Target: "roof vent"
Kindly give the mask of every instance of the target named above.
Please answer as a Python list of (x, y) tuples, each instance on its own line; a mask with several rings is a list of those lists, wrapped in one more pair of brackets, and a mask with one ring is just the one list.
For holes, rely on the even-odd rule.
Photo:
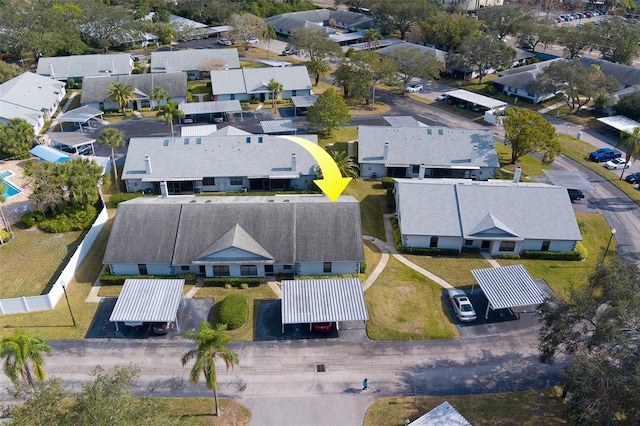
[(191, 200), (190, 203), (195, 203), (198, 201), (195, 200)]
[(267, 199), (267, 202), (272, 203), (275, 201), (273, 199), (269, 199), (268, 201)]
[(290, 202), (290, 200), (288, 199), (286, 199), (281, 202), (286, 203)]
[(210, 200), (206, 200), (205, 203), (210, 203), (213, 201)]

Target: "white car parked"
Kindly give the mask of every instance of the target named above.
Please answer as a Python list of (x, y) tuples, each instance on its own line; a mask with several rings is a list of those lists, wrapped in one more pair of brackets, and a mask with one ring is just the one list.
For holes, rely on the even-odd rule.
[(410, 84), (406, 86), (405, 91), (410, 93), (417, 92), (421, 92), (423, 89), (423, 85), (419, 84)]
[(609, 161), (607, 161), (604, 165), (604, 167), (610, 170), (615, 170), (622, 169), (630, 167), (630, 163), (626, 162), (626, 160), (621, 158), (616, 158)]
[(448, 290), (448, 297), (454, 309), (455, 314), (460, 321), (465, 322), (471, 322), (476, 320), (477, 316), (475, 311), (469, 299), (464, 291), (458, 289), (452, 288)]

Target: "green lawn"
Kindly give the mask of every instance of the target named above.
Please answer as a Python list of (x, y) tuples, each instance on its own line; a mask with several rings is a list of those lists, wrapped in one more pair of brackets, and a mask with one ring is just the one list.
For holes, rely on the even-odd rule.
[(405, 257), (420, 266), (442, 278), (456, 287), (472, 286), (474, 279), (470, 271), (474, 269), (480, 269), (487, 268), (491, 266), (479, 253), (474, 253), (462, 252), (459, 256), (453, 257), (434, 257), (414, 255), (405, 255)]
[[(234, 400), (226, 398), (219, 398), (220, 414), (218, 417), (212, 415), (215, 408), (213, 397), (209, 398), (160, 398), (167, 412), (173, 416), (177, 416), (184, 420), (189, 424), (208, 426), (244, 426), (251, 420), (251, 412), (245, 407)], [(218, 374), (225, 374), (223, 370), (218, 370)]]
[[(545, 165), (535, 158), (526, 154), (518, 160), (518, 165), (522, 166), (522, 172), (523, 176), (545, 175), (544, 174), (543, 170), (550, 169), (550, 166)], [(511, 155), (512, 151), (511, 147), (495, 141), (496, 152), (497, 151), (500, 163), (502, 168), (512, 173), (515, 171), (516, 165), (511, 163)]]
[(360, 201), (363, 234), (375, 237), (385, 241), (384, 225), (382, 215), (390, 212), (386, 205), (386, 189), (384, 189), (379, 181), (372, 181), (360, 179), (354, 179), (347, 187), (343, 194), (350, 195)]
[(367, 335), (374, 340), (413, 340), (436, 339), (450, 339), (459, 337), (456, 325), (446, 309), (442, 299), (443, 289), (437, 284), (402, 264), (394, 258), (390, 258), (388, 265), (376, 281), (365, 293), (365, 301), (371, 318), (367, 323)]
[[(346, 142), (356, 140), (358, 139), (358, 130), (354, 126), (349, 128), (341, 128), (334, 131), (330, 136), (322, 137), (318, 137), (318, 143), (321, 147), (325, 148), (330, 148), (334, 150), (348, 152), (347, 146)], [(357, 152), (353, 154), (357, 157)]]
[[(568, 423), (562, 418), (563, 408), (563, 403), (556, 388), (505, 393), (439, 396), (418, 396), (385, 398), (379, 399), (368, 408), (363, 424), (365, 426), (402, 426), (406, 424), (405, 419), (413, 421), (445, 401), (447, 401), (474, 426), (493, 425), (541, 426), (564, 425)], [(542, 391), (546, 396), (541, 400), (539, 395)], [(536, 410), (536, 406), (540, 406), (541, 410)]]
[(364, 249), (366, 268), (365, 276), (368, 278), (379, 263), (381, 257), (381, 253), (376, 245), (369, 241), (364, 241)]

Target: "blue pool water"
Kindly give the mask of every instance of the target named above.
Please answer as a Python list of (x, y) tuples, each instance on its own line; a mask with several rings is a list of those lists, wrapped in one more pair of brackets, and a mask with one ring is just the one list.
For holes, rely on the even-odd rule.
[(6, 190), (4, 194), (3, 194), (6, 200), (7, 199), (20, 193), (21, 191), (17, 188), (6, 181), (6, 180), (3, 179), (10, 176), (13, 174), (9, 171), (3, 171), (1, 172), (0, 173), (0, 180), (2, 180), (6, 188)]

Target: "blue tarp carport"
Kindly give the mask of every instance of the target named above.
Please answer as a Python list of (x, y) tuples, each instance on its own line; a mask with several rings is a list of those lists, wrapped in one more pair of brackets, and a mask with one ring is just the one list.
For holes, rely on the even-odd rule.
[(61, 163), (66, 161), (70, 161), (71, 157), (63, 152), (47, 146), (43, 145), (38, 145), (33, 148), (30, 151), (31, 154), (45, 161), (53, 163)]

